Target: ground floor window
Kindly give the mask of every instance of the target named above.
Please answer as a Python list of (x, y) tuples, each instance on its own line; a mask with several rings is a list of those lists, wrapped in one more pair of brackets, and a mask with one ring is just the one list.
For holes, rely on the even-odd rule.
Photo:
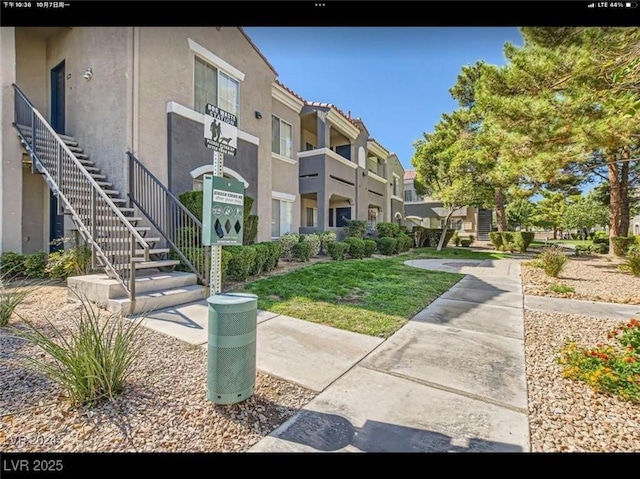
[[(460, 231), (463, 229), (463, 221), (460, 219), (450, 219), (449, 221), (448, 228)], [(440, 223), (441, 223), (440, 228), (444, 228), (445, 226), (445, 220), (441, 220)]]
[(374, 226), (378, 223), (379, 219), (379, 214), (380, 212), (378, 208), (369, 208), (368, 211), (368, 222), (373, 226)]
[(272, 238), (278, 238), (284, 234), (293, 232), (293, 203), (294, 202), (276, 199), (272, 199)]
[(318, 223), (318, 221), (317, 212), (318, 212), (317, 208), (307, 207), (306, 210), (306, 226), (309, 227), (317, 227)]

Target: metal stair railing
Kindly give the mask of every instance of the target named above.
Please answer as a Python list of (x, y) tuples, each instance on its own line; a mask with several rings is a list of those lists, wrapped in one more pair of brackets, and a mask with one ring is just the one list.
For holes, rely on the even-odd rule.
[(122, 285), (131, 301), (135, 301), (136, 262), (140, 260), (149, 261), (149, 245), (91, 175), (42, 115), (27, 98), (17, 85), (13, 84), (15, 104), (14, 125), (33, 161), (33, 168), (43, 175), (47, 183), (58, 199), (59, 214), (63, 214), (65, 208), (69, 211), (83, 238), (91, 247), (93, 261), (98, 260), (105, 271)]
[(203, 285), (208, 286), (209, 282), (210, 250), (208, 246), (202, 246), (202, 222), (185, 207), (176, 196), (167, 189), (131, 152), (127, 152), (129, 160), (129, 196), (131, 203), (139, 209), (180, 258), (185, 265), (195, 274)]

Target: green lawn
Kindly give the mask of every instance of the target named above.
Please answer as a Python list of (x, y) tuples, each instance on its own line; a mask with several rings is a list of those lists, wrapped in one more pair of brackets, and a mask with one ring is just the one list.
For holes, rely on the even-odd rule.
[(484, 259), (504, 257), (503, 255), (448, 249), (438, 252), (431, 248), (421, 248), (407, 253), (383, 259), (373, 258), (358, 260), (332, 261), (314, 264), (286, 274), (258, 280), (243, 286), (242, 291), (259, 295), (258, 308), (269, 311), (368, 335), (386, 338), (395, 332), (408, 320), (460, 280), (464, 275), (423, 270), (402, 264), (408, 259), (431, 258)]
[[(592, 244), (592, 240), (554, 240), (550, 238), (549, 240), (549, 244), (557, 243), (560, 244), (568, 244), (584, 246)], [(535, 240), (530, 244), (540, 246), (545, 246), (545, 241)]]

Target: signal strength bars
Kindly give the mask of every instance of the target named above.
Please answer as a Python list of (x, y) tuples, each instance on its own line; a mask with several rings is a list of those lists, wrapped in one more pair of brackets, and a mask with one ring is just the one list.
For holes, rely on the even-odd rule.
[(595, 3), (589, 3), (587, 6), (587, 8), (595, 8)]

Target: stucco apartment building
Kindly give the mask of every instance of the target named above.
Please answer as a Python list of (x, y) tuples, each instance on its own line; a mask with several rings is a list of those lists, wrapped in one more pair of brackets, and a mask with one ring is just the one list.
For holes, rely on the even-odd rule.
[[(443, 228), (448, 212), (443, 203), (427, 196), (421, 196), (417, 194), (414, 185), (414, 181), (416, 174), (412, 169), (404, 172), (404, 224), (410, 228), (415, 225), (430, 228)], [(450, 219), (448, 227), (457, 231), (461, 237), (468, 237), (472, 235), (479, 241), (489, 241), (488, 233), (491, 231), (492, 211), (488, 209), (481, 209), (475, 206), (466, 206), (455, 211)]]
[[(211, 103), (238, 116), (237, 155), (225, 157), (224, 176), (244, 182), (246, 195), (255, 199), (252, 212), (259, 216), (257, 241), (268, 241), (288, 232), (340, 231), (346, 218), (357, 218), (375, 222), (396, 220), (403, 215), (403, 169), (397, 157), (371, 138), (362, 120), (352, 118), (331, 104), (308, 102), (277, 81), (277, 72), (240, 27), (73, 27), (4, 27), (0, 30), (2, 103), (0, 191), (0, 251), (32, 252), (49, 250), (51, 241), (78, 227), (76, 219), (86, 211), (85, 225), (94, 210), (102, 214), (102, 200), (117, 206), (123, 214), (139, 215), (131, 195), (150, 205), (146, 211), (151, 227), (134, 226), (141, 235), (161, 232), (169, 214), (165, 204), (171, 196), (202, 187), (203, 175), (212, 172), (212, 150), (205, 148), (203, 137), (205, 104)], [(63, 195), (81, 194), (75, 215), (66, 213), (56, 198), (57, 180), (64, 181)], [(33, 167), (28, 145), (31, 141), (42, 159), (46, 174)], [(86, 172), (75, 171), (78, 161), (84, 165)], [(20, 124), (22, 143), (13, 122)], [(97, 183), (104, 192), (94, 190)]]

